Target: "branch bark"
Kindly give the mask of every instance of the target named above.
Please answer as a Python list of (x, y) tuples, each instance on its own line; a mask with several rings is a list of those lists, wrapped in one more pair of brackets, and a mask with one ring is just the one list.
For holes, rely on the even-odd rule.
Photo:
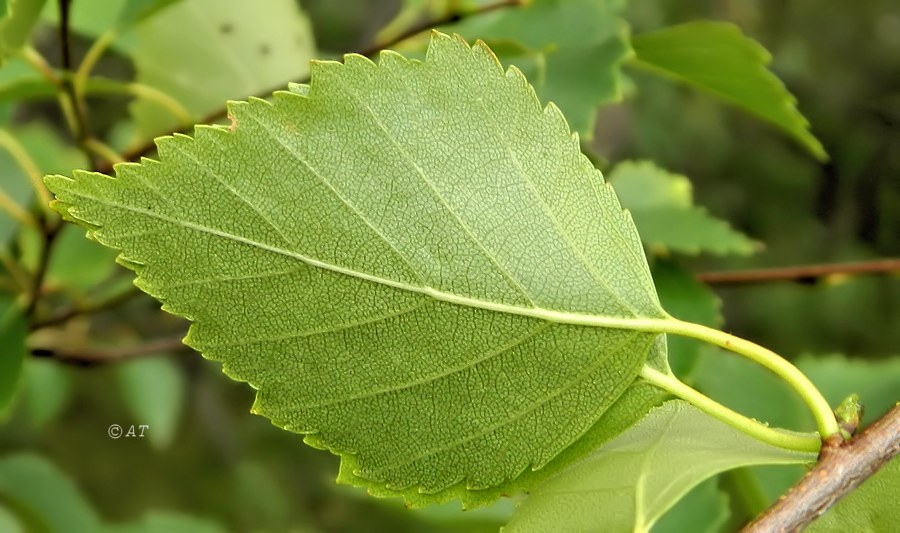
[(839, 436), (824, 442), (817, 464), (787, 494), (783, 496), (769, 509), (743, 529), (744, 533), (792, 532), (799, 531), (824, 513), (839, 500), (879, 470), (900, 452), (900, 403), (883, 417), (870, 426), (861, 434), (848, 441), (842, 441)]
[(697, 279), (711, 285), (734, 285), (778, 281), (805, 281), (833, 275), (845, 275), (900, 272), (900, 258), (890, 258), (878, 260), (850, 263), (842, 263), (759, 269), (725, 272), (709, 272), (697, 274)]
[(184, 334), (179, 334), (178, 336), (158, 339), (134, 346), (117, 349), (101, 350), (94, 349), (74, 350), (70, 351), (57, 348), (36, 348), (31, 350), (32, 356), (51, 358), (60, 362), (84, 367), (123, 361), (123, 360), (169, 352), (190, 350), (182, 341)]

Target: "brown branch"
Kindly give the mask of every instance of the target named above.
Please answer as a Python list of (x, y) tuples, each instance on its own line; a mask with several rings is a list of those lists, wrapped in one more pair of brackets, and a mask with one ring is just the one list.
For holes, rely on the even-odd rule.
[(128, 289), (99, 302), (80, 305), (75, 305), (61, 310), (44, 319), (32, 322), (29, 326), (32, 331), (44, 328), (56, 326), (76, 317), (86, 315), (93, 314), (112, 309), (127, 302), (133, 298), (143, 293), (136, 287), (133, 286)]
[(877, 273), (889, 273), (900, 272), (900, 259), (891, 258), (878, 260), (850, 263), (843, 263), (760, 269), (725, 272), (709, 272), (697, 274), (697, 279), (711, 285), (735, 285), (777, 281), (807, 281), (834, 275), (847, 275)]
[(768, 510), (744, 529), (743, 533), (782, 532), (792, 532), (800, 530), (825, 512), (841, 498), (850, 492), (865, 480), (873, 475), (900, 452), (900, 403), (854, 439), (844, 442), (839, 436), (825, 442), (816, 465), (804, 478)]
[[(524, 0), (501, 0), (494, 3), (467, 10), (455, 10), (439, 18), (430, 20), (410, 28), (394, 38), (381, 43), (374, 44), (356, 53), (368, 57), (372, 57), (381, 51), (394, 46), (401, 42), (433, 28), (461, 21), (469, 17), (505, 8), (523, 5)], [(134, 162), (156, 150), (155, 140), (151, 140), (146, 143), (128, 151), (122, 154), (122, 160)], [(197, 124), (210, 124), (225, 118), (228, 111), (223, 107), (202, 118)], [(287, 84), (283, 83), (254, 95), (259, 98), (267, 98), (277, 91), (284, 90)], [(161, 136), (173, 135), (177, 133), (189, 134), (195, 125), (190, 125), (172, 131)], [(108, 162), (101, 162), (96, 169), (100, 172), (107, 173), (112, 172), (112, 164)], [(308, 76), (295, 81), (302, 84), (310, 82)]]
[(35, 348), (31, 350), (31, 356), (51, 358), (60, 362), (80, 366), (91, 366), (119, 362), (139, 357), (157, 354), (165, 352), (178, 352), (190, 349), (182, 341), (184, 334), (178, 336), (158, 339), (134, 346), (108, 350), (90, 349), (70, 351), (58, 348)]
[[(64, 114), (71, 117), (70, 125), (78, 147), (85, 155), (91, 167), (96, 170), (96, 159), (91, 151), (87, 147), (87, 142), (92, 136), (88, 123), (86, 110), (81, 99), (77, 93), (73, 80), (73, 65), (71, 51), (70, 16), (70, 5), (72, 0), (59, 0), (58, 5), (60, 15), (59, 36), (61, 43), (61, 54), (62, 76), (60, 82), (60, 86), (64, 100), (60, 100)], [(70, 110), (70, 114), (65, 111), (66, 103)]]
[(437, 19), (426, 21), (409, 29), (389, 40), (381, 43), (377, 43), (357, 53), (369, 57), (373, 56), (381, 51), (392, 47), (406, 40), (419, 34), (437, 27), (459, 22), (471, 16), (483, 14), (500, 9), (511, 7), (517, 7), (523, 4), (525, 0), (502, 0), (494, 3), (467, 10), (454, 10)]

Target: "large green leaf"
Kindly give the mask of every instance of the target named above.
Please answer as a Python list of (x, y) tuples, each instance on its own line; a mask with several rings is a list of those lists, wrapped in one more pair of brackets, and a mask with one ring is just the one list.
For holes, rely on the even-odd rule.
[(785, 131), (819, 160), (828, 159), (822, 144), (808, 131), (809, 123), (796, 108), (796, 99), (776, 76), (766, 68), (771, 59), (770, 54), (757, 42), (744, 36), (738, 27), (729, 23), (702, 21), (695, 21), (633, 36), (632, 43), (637, 64), (659, 73), (696, 86), (773, 124)]
[[(162, 91), (178, 101), (197, 120), (224, 106), (225, 100), (243, 98), (305, 76), (309, 71), (309, 61), (315, 54), (309, 22), (293, 0), (275, 0), (266, 2), (264, 9), (257, 3), (234, 0), (183, 0), (143, 22), (136, 30), (137, 40), (132, 53), (137, 71), (137, 81)], [(177, 118), (155, 101), (140, 98), (131, 106), (140, 140), (172, 130), (178, 126)]]
[(668, 172), (647, 161), (635, 162), (625, 161), (615, 167), (609, 178), (623, 206), (630, 211), (643, 241), (651, 249), (675, 251), (690, 254), (705, 252), (717, 254), (750, 254), (754, 249), (753, 241), (730, 227), (728, 223), (711, 216), (702, 208), (693, 205), (692, 185), (686, 177)]
[(470, 18), (459, 24), (453, 25), (451, 29), (470, 39), (482, 39), (495, 46), (505, 45), (507, 52), (500, 54), (502, 61), (514, 64), (524, 72), (542, 100), (554, 102), (564, 113), (575, 131), (589, 139), (592, 135), (598, 106), (621, 100), (620, 66), (632, 53), (628, 43), (628, 28), (619, 15), (622, 2), (617, 0), (534, 0), (521, 7), (505, 9)]
[(116, 179), (88, 172), (46, 178), (61, 212), (87, 225), (97, 240), (122, 251), (121, 261), (139, 272), (137, 284), (163, 302), (166, 309), (194, 320), (187, 342), (259, 391), (254, 411), (343, 457), (343, 479), (415, 496), (457, 487), (475, 489), (502, 486), (528, 469), (540, 469), (586, 433), (631, 385), (645, 361), (665, 369), (665, 344), (660, 336), (638, 330), (650, 320), (664, 321), (635, 228), (598, 172), (581, 153), (560, 112), (553, 105), (544, 110), (518, 70), (504, 72), (489, 48), (436, 33), (423, 63), (385, 52), (378, 66), (360, 56), (346, 56), (346, 63), (316, 62), (311, 85), (276, 94), (272, 104), (260, 100), (231, 104), (234, 127), (198, 127), (195, 138), (180, 136), (158, 140), (160, 160), (118, 166)]
[(814, 462), (816, 454), (794, 452), (764, 444), (713, 418), (684, 402), (676, 399), (656, 409), (640, 422), (584, 459), (540, 485), (518, 509), (504, 531), (508, 533), (530, 531), (594, 531), (601, 524), (605, 531), (648, 531), (659, 518), (695, 485), (722, 471), (754, 464), (788, 464)]

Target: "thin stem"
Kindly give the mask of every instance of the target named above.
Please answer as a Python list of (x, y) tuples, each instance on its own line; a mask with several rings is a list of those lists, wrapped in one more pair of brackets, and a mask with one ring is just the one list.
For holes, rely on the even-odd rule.
[(133, 286), (100, 302), (76, 305), (60, 311), (43, 320), (33, 321), (30, 325), (30, 330), (35, 330), (55, 326), (65, 322), (75, 317), (80, 316), (97, 313), (115, 308), (137, 296), (143, 293)]
[(186, 128), (192, 126), (193, 118), (185, 107), (179, 102), (167, 94), (153, 87), (135, 82), (126, 85), (127, 91), (136, 96), (143, 97), (149, 100), (157, 103), (168, 110), (173, 116), (177, 118), (181, 125)]
[(850, 275), (874, 273), (895, 273), (900, 272), (900, 257), (859, 262), (796, 266), (779, 268), (768, 268), (726, 272), (709, 272), (697, 274), (697, 280), (713, 285), (732, 285), (779, 281), (795, 281), (814, 280), (818, 278), (836, 275)]
[(28, 178), (34, 190), (45, 213), (52, 214), (52, 210), (49, 206), (51, 199), (51, 195), (42, 180), (42, 174), (34, 161), (19, 141), (17, 140), (4, 129), (0, 129), (0, 146), (10, 154), (16, 163), (24, 172)]
[(523, 0), (502, 0), (497, 2), (472, 9), (461, 10), (458, 6), (451, 6), (442, 17), (424, 22), (414, 26), (395, 36), (385, 41), (371, 45), (358, 53), (367, 57), (394, 46), (410, 38), (437, 27), (455, 23), (472, 16), (483, 14), (500, 9), (519, 6), (523, 4)]
[(724, 406), (685, 384), (673, 375), (665, 374), (645, 365), (640, 372), (640, 376), (648, 382), (674, 395), (687, 401), (713, 417), (761, 441), (777, 447), (802, 452), (810, 452), (817, 453), (821, 446), (821, 440), (817, 435), (795, 433), (771, 428), (757, 421), (744, 416)]
[(75, 351), (67, 351), (63, 349), (51, 348), (36, 348), (31, 350), (32, 356), (39, 357), (52, 358), (61, 362), (83, 366), (89, 366), (99, 364), (118, 362), (139, 357), (159, 354), (169, 352), (181, 351), (190, 349), (182, 342), (184, 334), (178, 336), (158, 339), (134, 346), (121, 348), (113, 350), (103, 350), (87, 349)]
[(38, 304), (40, 300), (44, 281), (49, 267), (50, 259), (52, 254), (53, 246), (60, 229), (59, 218), (51, 218), (49, 219), (43, 219), (42, 224), (43, 235), (44, 239), (39, 258), (37, 268), (33, 276), (28, 301), (25, 312), (25, 316), (29, 319), (33, 317), (37, 309)]
[(21, 224), (39, 229), (40, 226), (36, 219), (27, 211), (21, 207), (9, 196), (0, 188), (0, 212), (5, 212), (12, 218)]
[(21, 267), (19, 262), (6, 250), (0, 249), (0, 263), (9, 273), (12, 279), (17, 286), (17, 290), (14, 292), (25, 292), (29, 285), (29, 278), (26, 272)]
[(84, 146), (93, 154), (113, 165), (124, 162), (124, 159), (114, 150), (102, 142), (95, 138), (89, 138), (84, 140)]
[(103, 33), (91, 46), (82, 60), (75, 74), (74, 81), (75, 90), (79, 94), (85, 94), (85, 89), (87, 81), (96, 64), (102, 55), (115, 40), (119, 34), (117, 29), (112, 29)]
[(675, 319), (671, 319), (665, 328), (666, 332), (698, 339), (742, 355), (772, 371), (793, 387), (812, 412), (823, 440), (841, 432), (831, 407), (812, 382), (798, 369), (789, 362), (770, 350), (752, 342), (712, 328)]
[(70, 45), (70, 28), (69, 9), (71, 0), (59, 0), (58, 4), (60, 15), (60, 22), (59, 27), (61, 46), (62, 77), (60, 86), (64, 103), (62, 107), (78, 146), (86, 156), (92, 167), (96, 167), (94, 155), (85, 142), (92, 137), (88, 123), (86, 109), (73, 80), (72, 60)]
[(62, 82), (45, 58), (33, 48), (29, 46), (24, 48), (22, 51), (22, 57), (39, 73), (47, 80), (56, 87), (61, 89)]

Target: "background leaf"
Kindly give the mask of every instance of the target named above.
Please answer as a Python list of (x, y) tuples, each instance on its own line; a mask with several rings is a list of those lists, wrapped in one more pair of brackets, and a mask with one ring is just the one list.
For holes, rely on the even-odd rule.
[(29, 524), (29, 530), (47, 530), (60, 533), (98, 531), (100, 526), (100, 520), (88, 502), (71, 480), (48, 461), (36, 455), (23, 453), (0, 458), (0, 496), (24, 511), (20, 516), (26, 515), (35, 523)]
[[(22, 147), (37, 167), (35, 171), (41, 173), (68, 172), (80, 166), (83, 159), (78, 150), (63, 143), (56, 134), (44, 124), (34, 123), (10, 128), (8, 132)], [(31, 182), (27, 173), (7, 150), (0, 148), (0, 188), (26, 210), (33, 193)], [(0, 248), (4, 248), (15, 231), (16, 223), (4, 211), (0, 210)]]
[(5, 16), (0, 22), (0, 66), (4, 60), (21, 49), (27, 43), (33, 28), (38, 19), (44, 4), (46, 0), (8, 0)]
[(30, 358), (25, 361), (25, 373), (21, 405), (25, 415), (31, 426), (35, 429), (40, 429), (50, 423), (64, 411), (71, 396), (71, 380), (69, 375), (60, 363), (36, 358)]
[(615, 167), (609, 177), (623, 207), (629, 209), (643, 241), (652, 250), (669, 250), (690, 254), (705, 252), (722, 255), (729, 254), (747, 255), (754, 251), (754, 243), (741, 233), (734, 230), (725, 222), (710, 216), (704, 209), (693, 205), (693, 196), (690, 182), (686, 177), (660, 169), (651, 162), (622, 162)]
[(710, 478), (693, 488), (656, 522), (651, 529), (652, 533), (682, 533), (688, 531), (696, 533), (716, 533), (723, 531), (723, 527), (727, 521), (730, 514), (728, 496), (718, 488), (717, 478)]
[[(183, 0), (147, 20), (137, 28), (137, 42), (132, 52), (137, 72), (137, 81), (155, 88), (175, 99), (197, 120), (222, 107), (226, 100), (247, 97), (306, 76), (314, 53), (312, 31), (306, 18), (293, 0), (273, 0), (267, 3), (266, 9), (259, 9), (257, 5), (239, 0)], [(145, 139), (171, 130), (179, 125), (171, 112), (154, 101), (139, 98), (131, 107), (139, 139)], [(159, 62), (160, 57), (169, 58), (163, 63)]]
[(634, 227), (601, 177), (579, 151), (556, 107), (543, 110), (522, 76), (504, 72), (489, 49), (436, 34), (424, 64), (384, 53), (379, 67), (359, 56), (347, 56), (346, 65), (318, 62), (308, 94), (276, 93), (273, 105), (259, 100), (230, 106), (235, 128), (199, 127), (195, 140), (182, 136), (157, 140), (162, 163), (119, 166), (117, 179), (89, 173), (47, 178), (63, 212), (84, 222), (100, 242), (123, 250), (122, 261), (139, 271), (138, 285), (164, 302), (165, 308), (195, 320), (187, 341), (211, 359), (223, 361), (226, 373), (260, 390), (254, 409), (281, 426), (307, 435), (307, 442), (341, 454), (347, 471), (382, 487), (414, 497), (453, 488), (485, 489), (504, 485), (528, 468), (540, 468), (581, 437), (628, 388), (648, 356), (655, 366), (665, 366), (665, 346), (656, 334), (564, 323), (570, 316), (663, 318)]
[(181, 368), (176, 365), (170, 353), (140, 358), (118, 364), (115, 369), (117, 373), (121, 394), (133, 417), (133, 424), (138, 425), (144, 424), (149, 426), (145, 434), (152, 445), (158, 449), (166, 448), (171, 444), (177, 429), (185, 397), (186, 384)]
[(826, 161), (827, 155), (821, 144), (809, 131), (809, 123), (796, 108), (796, 100), (777, 77), (766, 68), (771, 59), (770, 54), (757, 42), (744, 36), (738, 27), (730, 23), (698, 21), (678, 25), (634, 36), (632, 42), (637, 64), (698, 87), (779, 127), (800, 143), (817, 159)]
[(209, 520), (178, 513), (157, 511), (149, 513), (137, 522), (130, 524), (107, 526), (100, 530), (103, 533), (222, 533), (226, 531), (221, 525)]
[(681, 400), (669, 402), (654, 410), (637, 424), (574, 465), (539, 486), (517, 510), (503, 532), (511, 533), (529, 531), (591, 531), (601, 524), (609, 531), (642, 531), (649, 528), (690, 489), (702, 481), (722, 471), (752, 464), (803, 463), (815, 461), (815, 455), (792, 452), (764, 444), (709, 416)]
[(573, 130), (586, 138), (592, 138), (597, 106), (621, 100), (620, 66), (630, 55), (627, 26), (619, 16), (622, 2), (606, 0), (534, 0), (519, 8), (500, 10), (477, 17), (447, 28), (471, 40), (483, 39), (496, 49), (506, 49), (508, 53), (500, 54), (501, 61), (515, 65), (525, 73), (543, 102), (553, 102), (562, 110)]

